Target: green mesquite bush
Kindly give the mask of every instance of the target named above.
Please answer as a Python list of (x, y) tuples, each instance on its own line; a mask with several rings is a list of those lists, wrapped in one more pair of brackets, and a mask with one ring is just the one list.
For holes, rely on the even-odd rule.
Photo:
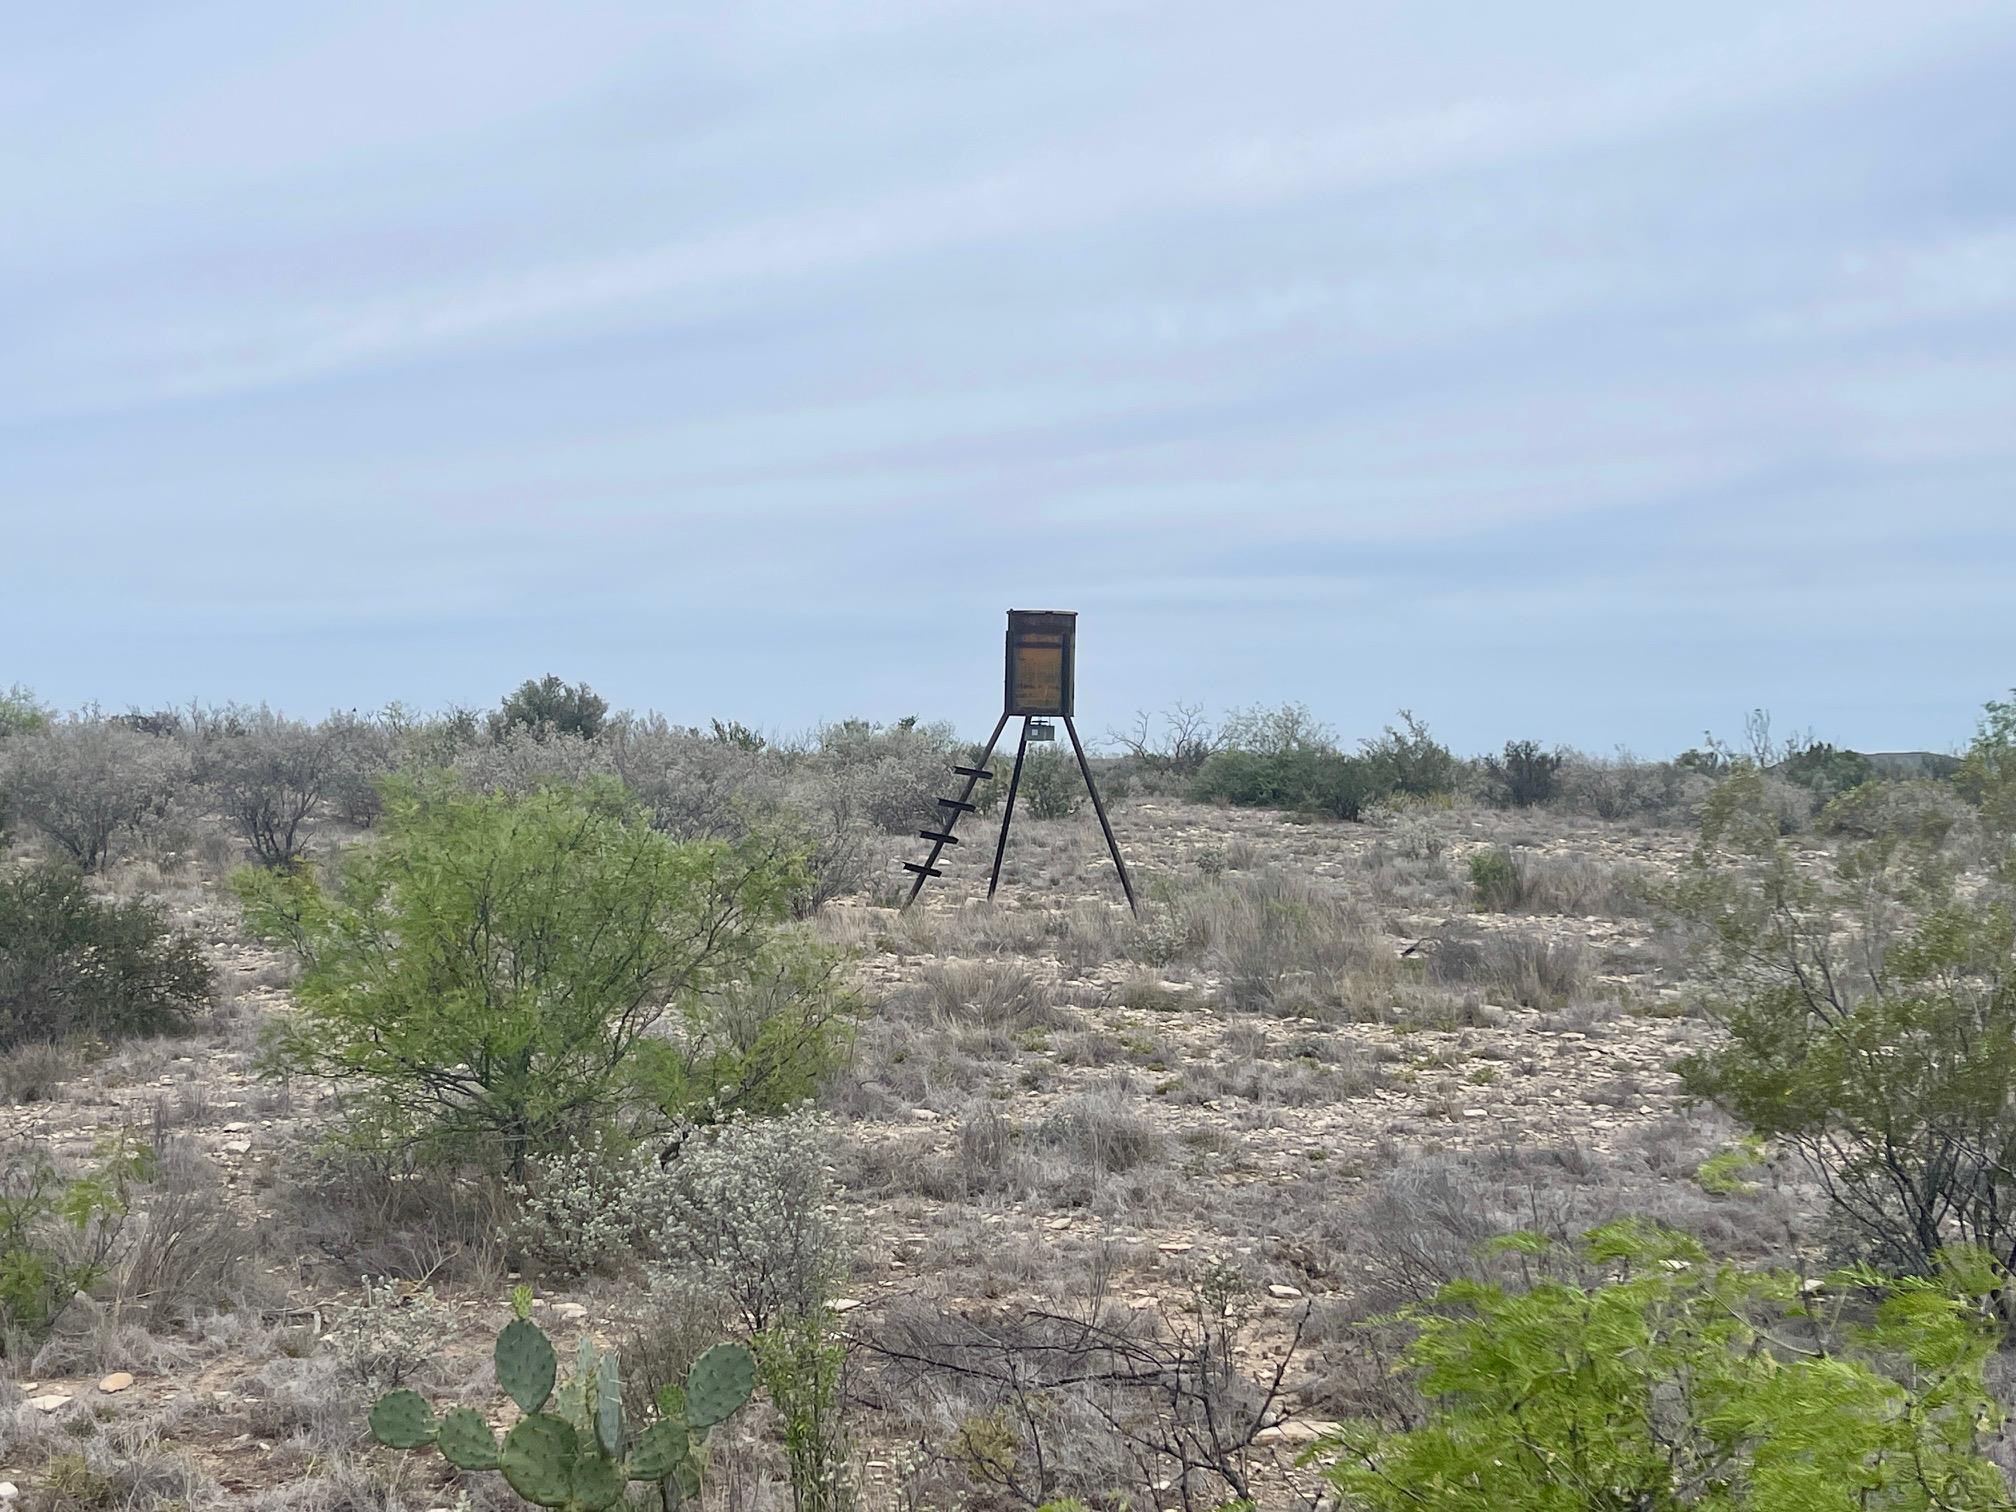
[(755, 1359), (744, 1346), (718, 1343), (694, 1361), (683, 1388), (670, 1385), (659, 1397), (660, 1418), (636, 1431), (626, 1422), (618, 1358), (582, 1339), (575, 1373), (556, 1389), (557, 1357), (551, 1342), (537, 1326), (521, 1315), (500, 1331), (493, 1351), (497, 1381), (523, 1414), (500, 1442), (479, 1413), (455, 1407), (437, 1416), (420, 1394), (402, 1388), (379, 1397), (368, 1419), (375, 1439), (389, 1447), (410, 1450), (433, 1446), (459, 1471), (499, 1471), (517, 1494), (532, 1505), (570, 1512), (599, 1512), (622, 1504), (627, 1483), (657, 1484), (667, 1508), (699, 1496), (701, 1447), (707, 1432), (745, 1405), (755, 1386)]
[(1679, 1233), (1628, 1220), (1591, 1231), (1571, 1257), (1537, 1234), (1510, 1235), (1496, 1243), (1541, 1271), (1567, 1264), (1568, 1279), (1540, 1278), (1524, 1291), (1458, 1281), (1401, 1317), (1416, 1333), (1405, 1354), (1430, 1405), (1423, 1419), (1397, 1432), (1351, 1423), (1309, 1453), (1349, 1506), (1371, 1512), (1596, 1512), (1600, 1509), (1723, 1512), (2011, 1512), (2006, 1481), (1982, 1451), (2001, 1416), (1982, 1379), (1998, 1335), (1980, 1305), (2007, 1277), (1977, 1251), (1949, 1252), (1935, 1278), (1891, 1278), (1861, 1267), (1829, 1278), (1818, 1291), (1788, 1272), (1753, 1272), (1717, 1262)]

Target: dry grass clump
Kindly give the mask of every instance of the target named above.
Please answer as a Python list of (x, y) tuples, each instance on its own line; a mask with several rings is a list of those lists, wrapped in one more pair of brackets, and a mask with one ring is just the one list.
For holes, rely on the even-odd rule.
[(1038, 1146), (1061, 1155), (1076, 1168), (1090, 1173), (1096, 1178), (1132, 1171), (1165, 1158), (1165, 1138), (1155, 1122), (1144, 1113), (1138, 1098), (1115, 1086), (1068, 1097), (1035, 1130)]
[(1059, 1027), (1068, 1021), (1053, 1005), (1050, 992), (1031, 970), (1021, 966), (998, 963), (956, 961), (925, 968), (915, 989), (905, 995), (909, 1004), (923, 1004), (929, 1017), (941, 1025), (974, 1028), (990, 1034), (1009, 1035), (1035, 1029)]
[(1648, 874), (1643, 867), (1608, 864), (1580, 855), (1558, 855), (1518, 848), (1498, 847), (1473, 854), (1469, 867), (1477, 906), (1494, 911), (1613, 918), (1639, 917), (1650, 911)]
[(1192, 956), (1221, 979), (1223, 1001), (1233, 1011), (1290, 1015), (1319, 1012), (1338, 1005), (1345, 981), (1389, 967), (1388, 953), (1376, 924), (1361, 906), (1322, 884), (1278, 870), (1224, 876), (1170, 897), (1165, 914), (1152, 915), (1145, 938), (1158, 965)]
[(29, 1042), (0, 1054), (0, 1106), (47, 1102), (74, 1073), (74, 1053), (65, 1046), (45, 1042)]
[(1446, 986), (1475, 988), (1490, 996), (1533, 1009), (1553, 1009), (1569, 1003), (1581, 994), (1589, 975), (1589, 952), (1579, 940), (1560, 940), (1538, 930), (1510, 928), (1483, 933), (1459, 924), (1446, 927), (1434, 940), (1428, 964), (1433, 978)]

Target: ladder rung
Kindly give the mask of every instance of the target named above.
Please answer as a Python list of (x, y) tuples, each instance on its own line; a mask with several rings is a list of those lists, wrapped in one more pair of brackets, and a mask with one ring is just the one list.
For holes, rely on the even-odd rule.
[(953, 769), (957, 775), (983, 780), (991, 779), (994, 775), (992, 771), (986, 769), (955, 765)]
[(904, 862), (903, 866), (905, 870), (928, 877), (942, 877), (943, 873), (940, 869), (917, 863)]
[(942, 806), (958, 812), (977, 812), (977, 805), (961, 800), (941, 797), (936, 801)]
[(937, 843), (942, 846), (947, 845), (957, 845), (961, 843), (958, 837), (948, 832), (919, 831), (920, 837)]

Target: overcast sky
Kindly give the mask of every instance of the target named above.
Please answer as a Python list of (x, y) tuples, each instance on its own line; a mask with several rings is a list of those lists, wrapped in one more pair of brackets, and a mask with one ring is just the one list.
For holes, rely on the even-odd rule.
[(64, 705), (265, 698), (293, 711), (490, 701), (528, 674), (585, 678), (615, 704), (795, 731), (826, 717), (922, 712), (982, 732), (997, 711), (1003, 609), (1080, 610), (1080, 724), (1097, 733), (1143, 707), (1301, 700), (1353, 738), (1409, 706), (1465, 751), (1520, 736), (1662, 753), (1738, 728), (1747, 707), (1862, 749), (1951, 746), (2016, 673), (2016, 9), (2006, 0), (1296, 0), (932, 0), (94, 4), (0, 8), (0, 674)]

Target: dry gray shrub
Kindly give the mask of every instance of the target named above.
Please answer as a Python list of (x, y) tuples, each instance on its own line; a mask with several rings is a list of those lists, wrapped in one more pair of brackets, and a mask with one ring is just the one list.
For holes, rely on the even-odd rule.
[(362, 1278), (363, 1301), (342, 1307), (323, 1339), (343, 1376), (374, 1393), (399, 1387), (439, 1353), (443, 1341), (455, 1331), (455, 1312), (437, 1300), (431, 1288), (410, 1286), (391, 1278)]
[(475, 741), (457, 753), (453, 768), (468, 787), (478, 792), (520, 795), (548, 787), (576, 785), (592, 777), (611, 774), (611, 750), (597, 740), (514, 725)]
[(306, 845), (306, 828), (337, 771), (337, 747), (325, 730), (281, 715), (263, 705), (191, 711), (192, 771), (199, 787), (263, 865), (283, 865), (301, 854)]
[(1568, 811), (1613, 821), (1638, 819), (1650, 823), (1690, 826), (1698, 820), (1700, 804), (1713, 784), (1707, 776), (1669, 762), (1644, 761), (1620, 747), (1612, 758), (1600, 758), (1572, 752), (1560, 772), (1557, 805)]
[(325, 790), (331, 810), (344, 821), (362, 828), (371, 827), (381, 812), (379, 782), (398, 766), (398, 730), (384, 719), (361, 717), (353, 712), (332, 713), (320, 726), (329, 749), (330, 771)]
[(652, 1276), (654, 1293), (726, 1301), (753, 1334), (777, 1318), (819, 1305), (844, 1272), (850, 1240), (836, 1207), (838, 1192), (830, 1163), (835, 1127), (822, 1113), (803, 1108), (763, 1120), (740, 1115), (690, 1133), (664, 1161), (647, 1149), (617, 1153), (591, 1147), (550, 1161), (527, 1196), (516, 1235), (529, 1252), (557, 1271), (620, 1270), (641, 1262)]
[(176, 740), (140, 733), (87, 707), (72, 717), (10, 739), (0, 749), (0, 806), (34, 827), (86, 872), (99, 870), (114, 860), (120, 848), (165, 820), (189, 787), (191, 764), (188, 750)]
[(224, 1198), (215, 1168), (185, 1140), (161, 1142), (155, 1174), (141, 1201), (136, 1234), (117, 1277), (117, 1298), (122, 1309), (137, 1310), (150, 1328), (186, 1323), (197, 1310), (231, 1301), (242, 1290), (254, 1250), (253, 1234), (245, 1220)]
[(936, 827), (943, 815), (936, 801), (955, 779), (950, 767), (963, 756), (949, 723), (923, 724), (912, 719), (881, 727), (862, 720), (849, 720), (823, 727), (799, 769), (801, 780), (816, 782), (828, 790), (827, 808), (843, 818), (859, 820), (886, 834)]
[(839, 1196), (828, 1154), (836, 1133), (830, 1120), (814, 1110), (803, 1109), (767, 1120), (738, 1117), (691, 1137), (665, 1169), (666, 1182), (646, 1240), (653, 1258), (654, 1290), (727, 1298), (749, 1333), (756, 1333), (783, 1317), (802, 1316), (822, 1306), (846, 1271), (853, 1240), (836, 1205)]

